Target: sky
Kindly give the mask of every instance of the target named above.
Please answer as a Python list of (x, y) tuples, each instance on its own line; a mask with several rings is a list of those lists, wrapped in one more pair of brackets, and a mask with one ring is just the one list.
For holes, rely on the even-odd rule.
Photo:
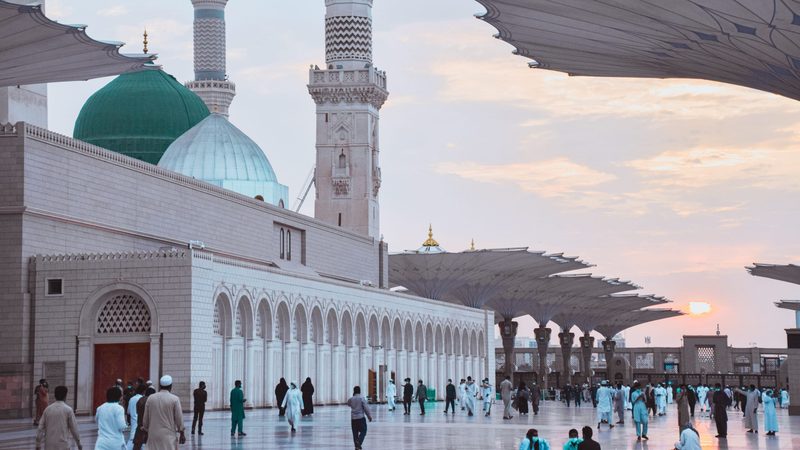
[[(390, 96), (381, 113), (381, 229), (393, 252), (419, 247), (432, 223), (435, 237), (446, 250), (461, 251), (474, 239), (477, 248), (522, 247), (577, 256), (597, 266), (586, 272), (630, 280), (643, 287), (641, 293), (661, 295), (673, 300), (672, 307), (686, 310), (690, 302), (709, 302), (712, 311), (632, 328), (624, 333), (628, 346), (642, 346), (647, 335), (654, 346), (678, 346), (683, 335), (714, 334), (718, 325), (734, 346), (786, 347), (785, 328), (794, 327), (794, 313), (773, 307), (775, 299), (800, 299), (800, 286), (750, 276), (743, 268), (753, 262), (800, 263), (800, 202), (800, 105), (797, 101), (750, 89), (706, 81), (568, 77), (560, 73), (528, 68), (526, 59), (511, 54), (512, 47), (492, 37), (496, 30), (472, 16), (484, 9), (473, 0), (376, 0), (374, 10), (374, 64), (387, 72)], [(231, 0), (226, 9), (229, 78), (236, 83), (237, 95), (231, 107), (231, 120), (265, 150), (280, 180), (296, 197), (315, 162), (314, 105), (306, 89), (309, 65), (324, 63), (324, 2), (320, 0), (269, 1)], [(88, 24), (87, 32), (94, 38), (127, 42), (122, 53), (140, 53), (143, 28), (147, 27), (151, 50), (165, 70), (184, 82), (192, 79), (192, 8), (190, 0), (47, 0), (47, 14), (60, 22)], [(49, 128), (69, 136), (84, 100), (111, 79), (49, 85)], [(520, 317), (519, 335), (533, 335), (534, 320)], [(301, 211), (313, 215), (312, 194)]]

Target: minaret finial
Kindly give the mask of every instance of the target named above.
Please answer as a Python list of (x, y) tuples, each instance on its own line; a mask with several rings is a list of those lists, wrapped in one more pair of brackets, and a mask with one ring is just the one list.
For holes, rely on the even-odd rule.
[(143, 38), (143, 53), (146, 54), (148, 53), (148, 34), (146, 28), (144, 29)]
[(423, 243), (423, 247), (438, 247), (439, 243), (433, 238), (432, 224), (429, 224), (428, 237), (428, 239)]
[(471, 238), (470, 251), (474, 251), (476, 250), (475, 245), (474, 237), (472, 240)]

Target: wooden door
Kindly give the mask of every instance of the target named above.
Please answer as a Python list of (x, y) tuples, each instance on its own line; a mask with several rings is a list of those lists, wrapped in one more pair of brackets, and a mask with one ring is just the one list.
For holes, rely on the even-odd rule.
[(372, 401), (377, 402), (378, 398), (377, 387), (377, 373), (370, 369), (368, 372), (368, 396)]
[(150, 343), (129, 343), (127, 344), (98, 344), (94, 346), (94, 378), (93, 411), (106, 400), (106, 390), (115, 384), (116, 379), (122, 379), (124, 384), (140, 377), (145, 380), (149, 379)]

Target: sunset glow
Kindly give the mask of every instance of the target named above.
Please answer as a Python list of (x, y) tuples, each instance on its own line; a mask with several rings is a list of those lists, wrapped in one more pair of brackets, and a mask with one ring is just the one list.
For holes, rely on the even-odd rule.
[(711, 304), (704, 302), (689, 302), (689, 314), (693, 316), (699, 316), (707, 314), (711, 312), (712, 308)]

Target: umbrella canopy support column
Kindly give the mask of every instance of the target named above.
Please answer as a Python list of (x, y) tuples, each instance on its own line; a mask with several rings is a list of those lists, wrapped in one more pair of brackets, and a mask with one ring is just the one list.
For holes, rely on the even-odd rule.
[(551, 329), (546, 327), (541, 326), (534, 329), (535, 336), (537, 344), (539, 359), (539, 367), (538, 372), (539, 384), (544, 389), (548, 389), (547, 370), (547, 353), (551, 336)]
[(588, 332), (579, 338), (582, 354), (582, 375), (585, 379), (581, 381), (586, 381), (590, 379), (592, 375), (591, 365), (591, 361), (592, 349), (594, 345), (595, 338), (593, 337)]
[(611, 362), (614, 356), (616, 344), (616, 341), (609, 339), (607, 339), (602, 342), (603, 348), (605, 354), (607, 371), (607, 377), (609, 377), (611, 368)]
[(507, 376), (513, 377), (515, 366), (514, 354), (515, 340), (518, 328), (518, 322), (512, 320), (500, 321), (499, 326), (505, 357), (504, 371)]
[(561, 346), (564, 374), (566, 383), (571, 384), (572, 382), (571, 357), (571, 353), (574, 342), (575, 333), (563, 331), (558, 334)]

